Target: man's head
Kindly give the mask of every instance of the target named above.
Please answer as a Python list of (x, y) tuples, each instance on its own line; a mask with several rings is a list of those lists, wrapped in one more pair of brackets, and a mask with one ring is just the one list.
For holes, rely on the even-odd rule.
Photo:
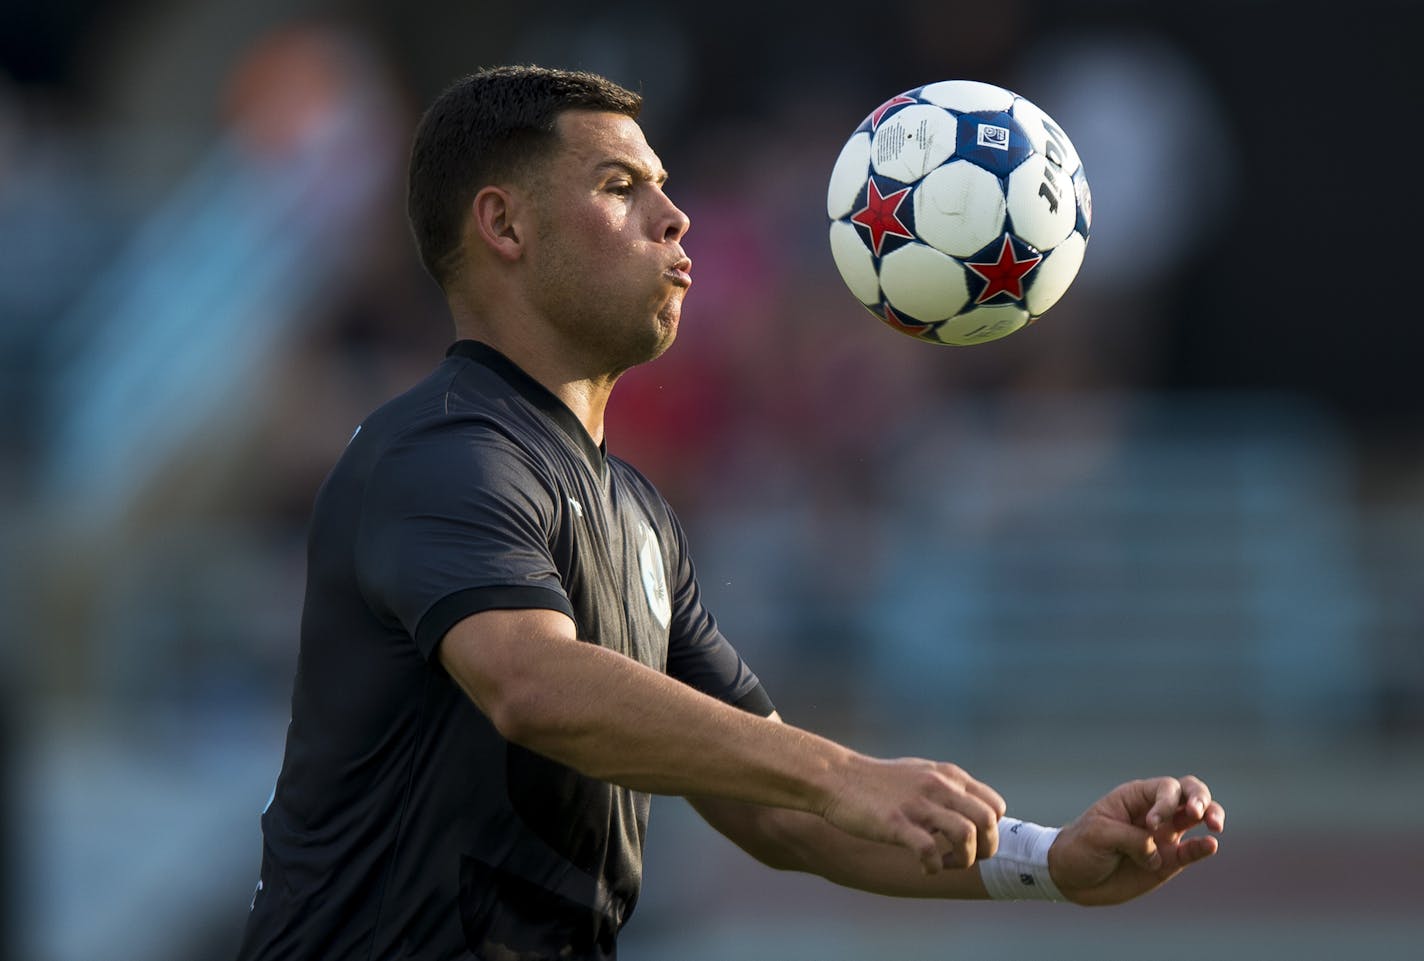
[(426, 111), (417, 129), (409, 166), (408, 216), (422, 262), (438, 283), (445, 287), (457, 259), (463, 225), (475, 195), (484, 185), (501, 180), (528, 183), (557, 144), (556, 121), (563, 112), (576, 109), (610, 112), (636, 119), (642, 105), (641, 96), (595, 74), (528, 66), (507, 66), (482, 70), (450, 85)]
[(447, 294), (459, 333), (500, 342), (537, 340), (587, 376), (613, 375), (659, 355), (675, 338), (691, 264), (680, 243), (690, 221), (662, 190), (667, 174), (635, 119), (640, 98), (606, 80), (587, 74), (520, 67), (487, 71), (458, 82), (429, 109), (417, 134), (411, 168), (410, 217), (423, 260)]

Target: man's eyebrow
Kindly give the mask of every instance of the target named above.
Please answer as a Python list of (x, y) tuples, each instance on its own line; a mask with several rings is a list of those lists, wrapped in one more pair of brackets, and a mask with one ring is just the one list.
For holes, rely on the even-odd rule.
[(595, 169), (600, 172), (609, 169), (616, 169), (625, 172), (633, 179), (649, 181), (660, 186), (666, 182), (669, 176), (666, 170), (659, 170), (655, 172), (652, 169), (632, 161), (617, 159), (609, 159), (598, 164)]

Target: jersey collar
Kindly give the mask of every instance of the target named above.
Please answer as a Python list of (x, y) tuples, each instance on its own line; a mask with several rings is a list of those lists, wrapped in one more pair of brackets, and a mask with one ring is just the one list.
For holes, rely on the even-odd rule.
[(507, 383), (529, 402), (557, 424), (584, 453), (591, 465), (601, 474), (605, 466), (606, 450), (604, 445), (595, 444), (580, 420), (569, 408), (550, 391), (496, 349), (482, 342), (471, 340), (458, 340), (447, 350), (446, 357), (458, 356), (474, 361), (491, 370)]

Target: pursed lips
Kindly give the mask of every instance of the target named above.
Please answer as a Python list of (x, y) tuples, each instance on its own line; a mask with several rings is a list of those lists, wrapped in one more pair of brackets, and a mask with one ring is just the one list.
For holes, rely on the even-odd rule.
[(684, 257), (668, 267), (665, 272), (672, 280), (675, 285), (686, 288), (691, 286), (692, 280), (690, 272), (692, 265), (690, 258)]

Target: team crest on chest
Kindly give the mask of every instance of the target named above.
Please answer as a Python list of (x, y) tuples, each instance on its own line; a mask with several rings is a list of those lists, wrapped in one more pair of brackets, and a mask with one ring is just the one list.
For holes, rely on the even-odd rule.
[(670, 599), (665, 573), (663, 559), (656, 534), (648, 524), (640, 521), (638, 529), (638, 555), (643, 585), (651, 611), (661, 627), (665, 629), (669, 627), (671, 615)]

